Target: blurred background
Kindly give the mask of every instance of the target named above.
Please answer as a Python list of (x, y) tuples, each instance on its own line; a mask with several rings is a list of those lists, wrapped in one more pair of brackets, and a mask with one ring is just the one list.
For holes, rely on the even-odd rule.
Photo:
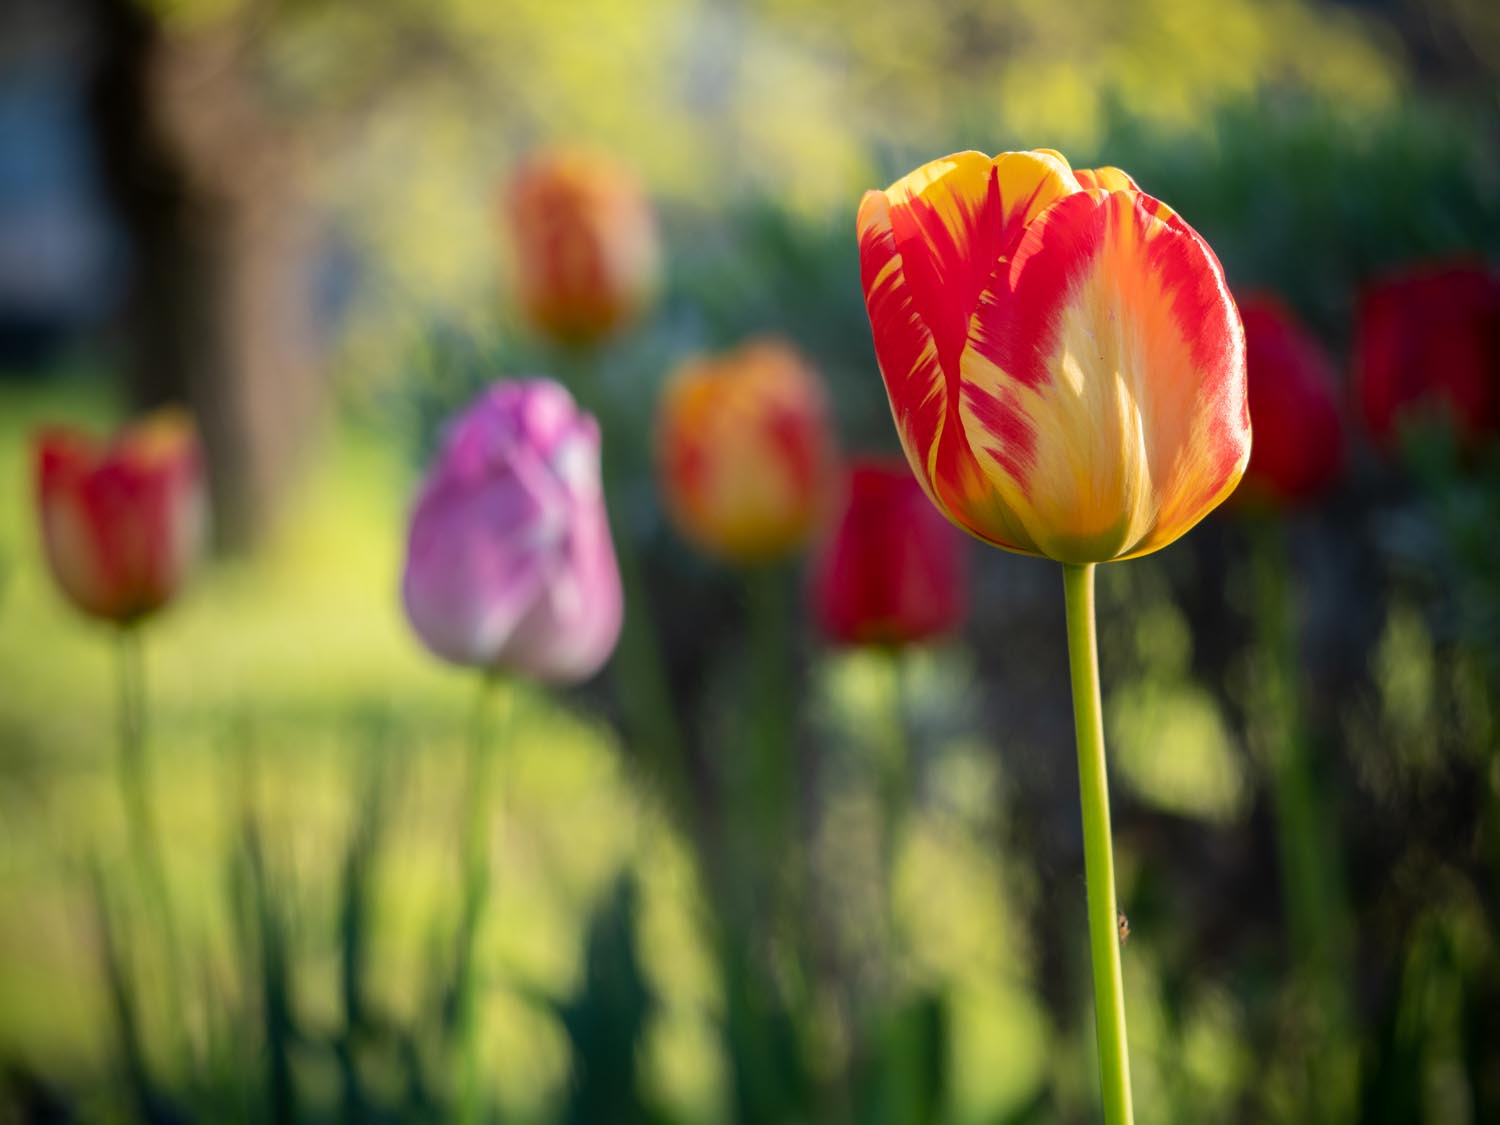
[[(1453, 264), (1479, 275), (1500, 256), (1500, 8), (1478, 0), (1170, 0), (1046, 2), (467, 0), (6, 0), (0, 7), (0, 1121), (1079, 1122), (1095, 1119), (1096, 1087), (1077, 784), (1057, 567), (973, 546), (968, 619), (946, 640), (897, 650), (837, 647), (812, 628), (800, 558), (753, 574), (696, 553), (663, 514), (652, 448), (658, 388), (683, 359), (771, 331), (794, 344), (823, 377), (842, 450), (897, 450), (860, 292), (853, 214), (861, 193), (953, 149), (1060, 148), (1077, 167), (1117, 164), (1186, 217), (1217, 251), (1236, 293), (1273, 293), (1327, 356), (1343, 457), (1301, 496), (1231, 504), (1167, 551), (1099, 573), (1102, 654), (1136, 1099), (1148, 1122), (1500, 1122), (1500, 302), (1422, 342), (1437, 311), (1366, 298), (1375, 279)], [(404, 622), (398, 591), (408, 511), (445, 419), (491, 380), (521, 373), (559, 377), (598, 413), (632, 620), (613, 666), (577, 691), (511, 688), (495, 740), (488, 905), (466, 962), (459, 830), (474, 682), (425, 653)], [(29, 434), (52, 421), (106, 430), (167, 401), (190, 406), (207, 456), (214, 554), (145, 634), (146, 739), (165, 878), (143, 889), (118, 791), (112, 630), (76, 615), (50, 580), (39, 539)], [(633, 322), (589, 349), (553, 342), (520, 311), (505, 189), (523, 158), (558, 142), (605, 151), (642, 182), (660, 222), (662, 284)], [(1417, 309), (1400, 362), (1434, 383), (1464, 363), (1474, 389), (1394, 427), (1359, 389), (1361, 318)], [(776, 628), (780, 781), (746, 765), (743, 728), (764, 725), (756, 634)], [(465, 990), (476, 1003), (477, 1102), (459, 1097), (453, 1055)]]

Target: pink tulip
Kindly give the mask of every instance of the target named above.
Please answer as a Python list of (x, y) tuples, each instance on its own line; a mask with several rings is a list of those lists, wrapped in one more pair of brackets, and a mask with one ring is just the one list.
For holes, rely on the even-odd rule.
[(614, 648), (622, 624), (623, 598), (600, 481), (600, 434), (594, 418), (580, 411), (566, 389), (544, 378), (496, 383), (452, 423), (423, 487), (412, 516), (402, 591), (407, 615), (418, 636), (435, 655), (457, 664), (506, 670), (551, 682), (577, 682), (597, 672)]

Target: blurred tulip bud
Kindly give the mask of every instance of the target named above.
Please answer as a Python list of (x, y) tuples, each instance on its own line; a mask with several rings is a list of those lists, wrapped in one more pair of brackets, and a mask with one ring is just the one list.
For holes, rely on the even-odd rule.
[(1463, 263), (1425, 265), (1378, 279), (1363, 289), (1357, 312), (1355, 347), (1355, 384), (1363, 415), (1376, 445), (1390, 449), (1404, 419), (1443, 414), (1467, 446), (1500, 429), (1500, 283), (1481, 263)]
[(452, 423), (420, 493), (411, 519), (402, 590), (406, 613), (416, 633), (434, 654), (455, 664), (505, 670), (551, 683), (587, 679), (604, 664), (614, 647), (622, 625), (622, 593), (600, 481), (600, 435), (595, 419), (579, 410), (566, 390), (547, 379), (495, 383)]
[(507, 214), (513, 242), (517, 295), (523, 312), (538, 331), (565, 345), (591, 345), (634, 320), (654, 296), (658, 282), (660, 253), (655, 215), (638, 181), (630, 171), (603, 154), (559, 148), (536, 154), (524, 164), (510, 185)]
[(42, 537), (49, 566), (60, 588), (76, 607), (89, 615), (121, 623), (132, 622), (163, 606), (175, 595), (200, 555), (205, 537), (207, 509), (202, 456), (193, 422), (184, 411), (166, 408), (141, 419), (106, 444), (76, 430), (49, 427), (34, 438), (37, 495)]
[(813, 614), (824, 633), (836, 643), (898, 645), (919, 642), (951, 631), (961, 623), (967, 607), (966, 540), (930, 503), (904, 460), (860, 459), (850, 466), (844, 511), (814, 563), (811, 590)]
[(1250, 451), (1242, 330), (1215, 254), (1185, 220), (1115, 167), (1076, 171), (1054, 150), (987, 155), (967, 151), (929, 162), (881, 191), (866, 192), (857, 219), (863, 286), (877, 356), (903, 449), (931, 499), (948, 518), (977, 537), (1002, 548), (1077, 565), (1141, 556), (1176, 540), (1228, 496), (1240, 479)]
[(708, 552), (739, 563), (767, 562), (792, 554), (806, 544), (823, 516), (835, 479), (834, 443), (823, 386), (816, 373), (788, 343), (765, 337), (723, 354), (689, 360), (670, 378), (660, 405), (658, 428), (658, 464), (669, 513), (684, 536)]
[(1334, 366), (1324, 349), (1277, 297), (1267, 294), (1250, 294), (1238, 302), (1246, 339), (1248, 395), (1255, 442), (1238, 496), (1257, 503), (1290, 504), (1311, 500), (1333, 485), (1343, 465), (1344, 429), (1339, 411)]

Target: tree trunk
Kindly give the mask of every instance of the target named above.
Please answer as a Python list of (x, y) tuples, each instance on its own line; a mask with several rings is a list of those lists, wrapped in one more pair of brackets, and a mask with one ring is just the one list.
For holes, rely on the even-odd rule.
[(316, 367), (311, 278), (313, 232), (309, 210), (299, 193), (297, 157), (287, 135), (261, 111), (247, 66), (249, 38), (232, 25), (189, 34), (167, 33), (150, 13), (128, 0), (82, 0), (100, 36), (93, 104), (103, 175), (131, 245), (130, 281), (124, 316), (124, 372), (133, 405), (145, 407), (168, 401), (186, 402), (199, 420), (208, 461), (217, 543), (225, 550), (247, 549), (265, 533), (314, 430), (324, 389)]

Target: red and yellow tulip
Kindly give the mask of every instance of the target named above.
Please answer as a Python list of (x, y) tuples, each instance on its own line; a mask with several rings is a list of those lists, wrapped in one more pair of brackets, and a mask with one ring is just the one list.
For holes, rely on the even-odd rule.
[(660, 475), (669, 512), (682, 534), (706, 551), (739, 563), (768, 562), (804, 547), (818, 526), (837, 483), (834, 445), (825, 394), (818, 375), (789, 343), (762, 337), (724, 354), (688, 360), (669, 381), (660, 406), (657, 438)]
[(1170, 208), (1142, 191), (1118, 168), (1076, 171), (1056, 151), (1038, 150), (989, 156), (967, 151), (933, 161), (861, 201), (858, 220), (863, 286), (881, 370), (906, 456), (932, 501), (955, 523), (986, 542), (1018, 552), (1081, 565), (1138, 556), (1166, 546), (1198, 522), (1234, 489), (1248, 461), (1250, 446), (1243, 331), (1219, 263), (1205, 241)]
[(534, 154), (513, 178), (504, 204), (513, 244), (517, 297), (522, 310), (535, 329), (559, 342), (574, 345), (593, 344), (635, 319), (653, 296), (658, 282), (660, 252), (655, 215), (641, 185), (629, 170), (604, 154), (574, 149), (552, 149)]
[(122, 623), (137, 620), (162, 606), (176, 594), (198, 556), (204, 538), (206, 510), (202, 457), (191, 418), (179, 410), (162, 410), (129, 427), (107, 444), (72, 429), (53, 428), (42, 431), (35, 440), (37, 502), (47, 560), (60, 589), (77, 608), (93, 616)]

